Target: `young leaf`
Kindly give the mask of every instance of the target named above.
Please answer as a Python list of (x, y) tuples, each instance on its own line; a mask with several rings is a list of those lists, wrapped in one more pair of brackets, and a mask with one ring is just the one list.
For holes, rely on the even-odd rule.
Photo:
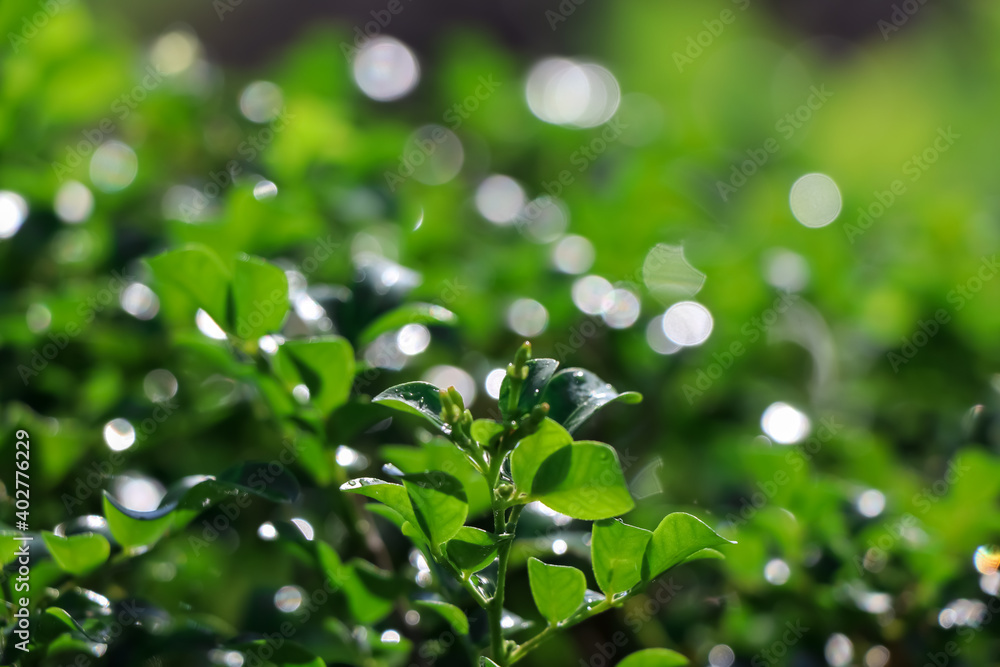
[(494, 661), (482, 655), (479, 659), (479, 667), (500, 667)]
[(561, 426), (551, 419), (545, 419), (540, 425), (536, 432), (522, 439), (512, 452), (510, 461), (512, 478), (518, 490), (524, 493), (530, 493), (535, 476), (542, 463), (555, 452), (572, 443), (572, 436)]
[(110, 554), (110, 546), (108, 542), (102, 535), (91, 533), (62, 537), (46, 531), (41, 534), (45, 544), (56, 563), (62, 570), (77, 576), (86, 574), (105, 562)]
[(602, 520), (594, 523), (591, 541), (592, 564), (597, 582), (601, 590), (608, 596), (627, 591), (642, 581), (641, 568), (645, 551), (652, 536), (650, 531), (629, 525), (617, 520)]
[(568, 566), (549, 565), (535, 558), (529, 558), (527, 567), (531, 592), (536, 605), (543, 617), (554, 625), (570, 617), (580, 606), (583, 601), (586, 588), (586, 578), (583, 572), (576, 568)]
[(335, 335), (307, 340), (289, 341), (281, 346), (275, 358), (275, 372), (290, 388), (302, 383), (308, 387), (312, 403), (325, 415), (346, 402), (354, 381), (355, 363), (353, 350), (347, 340)]
[(504, 426), (490, 419), (479, 419), (474, 421), (471, 427), (471, 434), (474, 440), (484, 447), (488, 445), (493, 438), (504, 431)]
[(584, 441), (565, 446), (548, 456), (539, 467), (531, 484), (531, 495), (553, 510), (579, 519), (596, 520), (610, 518), (624, 513), (634, 508), (634, 502), (628, 490), (616, 451), (611, 447), (602, 443)]
[(467, 635), (469, 632), (469, 623), (468, 619), (462, 610), (451, 604), (442, 601), (434, 600), (417, 600), (413, 604), (420, 608), (434, 612), (443, 618), (459, 635)]
[(664, 518), (653, 532), (652, 538), (648, 545), (643, 564), (643, 580), (649, 580), (676, 565), (686, 561), (690, 557), (699, 552), (725, 543), (736, 544), (721, 537), (702, 521), (687, 513), (678, 512), (670, 514)]
[(620, 393), (611, 385), (605, 382), (589, 371), (577, 368), (567, 368), (556, 373), (547, 384), (541, 394), (541, 401), (550, 405), (549, 417), (562, 424), (571, 434), (600, 408), (614, 401), (637, 403), (642, 400), (641, 395), (635, 392)]
[(502, 416), (505, 421), (515, 419), (524, 414), (529, 413), (534, 406), (538, 403), (543, 389), (552, 376), (558, 366), (558, 361), (545, 358), (529, 359), (525, 364), (528, 369), (528, 377), (523, 382), (516, 410), (511, 413), (509, 405), (510, 385), (511, 381), (509, 377), (505, 375), (501, 383), (498, 401)]
[(235, 325), (233, 333), (246, 340), (255, 340), (266, 334), (279, 331), (289, 310), (288, 282), (285, 273), (278, 267), (259, 258), (247, 256), (242, 256), (236, 260), (233, 279), (233, 300), (235, 308)]
[(222, 327), (226, 328), (229, 321), (228, 303), (231, 274), (220, 258), (206, 246), (193, 244), (183, 248), (167, 252), (147, 260), (158, 282), (165, 287), (179, 291), (186, 295), (192, 303), (206, 312)]
[(683, 667), (689, 664), (688, 658), (672, 650), (659, 648), (651, 649), (641, 650), (628, 656), (618, 663), (618, 667)]
[(442, 421), (441, 416), (442, 406), (440, 396), (440, 389), (430, 383), (422, 382), (409, 382), (389, 388), (371, 400), (397, 410), (422, 417), (446, 434), (450, 433), (450, 428)]
[(403, 483), (410, 497), (417, 523), (434, 545), (443, 543), (455, 536), (466, 520), (468, 513), (468, 502), (466, 493), (460, 481), (453, 476), (439, 471), (404, 476)]
[(460, 569), (466, 572), (475, 572), (483, 569), (493, 562), (496, 557), (498, 548), (498, 542), (496, 537), (490, 533), (473, 527), (463, 526), (452, 539), (447, 542), (445, 549), (448, 558)]
[(456, 324), (458, 320), (455, 314), (444, 307), (433, 304), (421, 303), (414, 303), (401, 306), (379, 317), (365, 328), (359, 337), (358, 342), (362, 344), (367, 344), (373, 341), (382, 334), (399, 329), (408, 324), (443, 325), (452, 326)]
[(172, 507), (151, 512), (139, 513), (128, 510), (120, 505), (105, 491), (103, 499), (103, 510), (110, 532), (117, 542), (127, 549), (150, 545), (159, 540), (171, 524), (170, 514)]

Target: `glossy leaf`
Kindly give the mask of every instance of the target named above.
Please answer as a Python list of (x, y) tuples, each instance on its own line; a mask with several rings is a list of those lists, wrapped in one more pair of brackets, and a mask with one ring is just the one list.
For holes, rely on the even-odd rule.
[(606, 444), (594, 442), (578, 442), (563, 447), (546, 458), (539, 467), (531, 483), (531, 497), (538, 499), (551, 509), (579, 519), (596, 520), (610, 518), (624, 513), (634, 508), (634, 502), (630, 494), (615, 450)]
[(466, 520), (468, 513), (468, 501), (466, 493), (460, 481), (453, 476), (443, 472), (432, 472), (406, 475), (402, 481), (410, 497), (417, 523), (434, 545), (440, 544), (454, 537)]
[(403, 485), (390, 483), (376, 478), (356, 478), (341, 485), (340, 490), (346, 492), (366, 496), (382, 503), (399, 513), (406, 521), (416, 524), (416, 520), (409, 496), (406, 489)]
[(105, 562), (110, 554), (110, 543), (101, 535), (92, 533), (73, 535), (66, 537), (62, 537), (50, 532), (43, 532), (42, 537), (49, 552), (58, 566), (65, 571), (74, 575), (83, 575), (92, 571)]
[(310, 401), (325, 415), (347, 402), (354, 381), (355, 362), (353, 349), (346, 339), (334, 336), (306, 340), (290, 341), (280, 346), (279, 351), (275, 358), (275, 370), (290, 389), (301, 382), (309, 389)]
[(220, 258), (206, 246), (193, 244), (182, 248), (164, 253), (148, 260), (157, 281), (164, 287), (182, 292), (198, 307), (208, 313), (219, 326), (226, 330), (229, 322), (229, 300), (231, 273)]
[(399, 329), (408, 324), (440, 325), (451, 326), (457, 324), (458, 319), (454, 313), (441, 306), (425, 303), (414, 303), (401, 306), (379, 317), (365, 328), (359, 337), (359, 343), (364, 344), (370, 343), (383, 334)]
[(171, 522), (170, 513), (173, 508), (142, 513), (134, 512), (123, 507), (106, 492), (103, 498), (103, 512), (108, 523), (109, 529), (117, 542), (127, 549), (145, 546), (153, 544), (159, 540), (170, 526)]
[(572, 443), (572, 436), (561, 426), (551, 419), (545, 419), (541, 424), (536, 432), (522, 439), (513, 450), (510, 460), (512, 478), (518, 490), (523, 493), (530, 494), (535, 476), (540, 466), (548, 457), (564, 447)]
[(618, 520), (603, 520), (594, 523), (591, 541), (591, 555), (592, 565), (599, 588), (608, 596), (627, 591), (642, 581), (641, 571), (644, 554), (653, 533), (644, 529), (628, 525)]
[(562, 424), (571, 434), (600, 408), (612, 402), (639, 403), (642, 399), (641, 395), (635, 392), (620, 393), (611, 385), (605, 382), (591, 372), (580, 368), (566, 368), (553, 375), (541, 394), (540, 401), (550, 405), (549, 417)]
[(618, 663), (619, 667), (682, 667), (689, 664), (688, 659), (681, 654), (668, 649), (658, 648), (641, 650), (631, 654)]
[(500, 667), (494, 661), (487, 657), (481, 656), (479, 659), (479, 667)]
[(451, 431), (441, 418), (442, 407), (439, 388), (429, 383), (423, 382), (409, 382), (389, 388), (375, 397), (372, 401), (397, 410), (422, 417), (434, 426), (447, 434)]
[(498, 404), (504, 421), (515, 419), (524, 414), (529, 413), (534, 406), (539, 403), (543, 389), (555, 372), (559, 362), (553, 359), (541, 358), (528, 360), (525, 365), (528, 369), (528, 377), (523, 382), (516, 410), (511, 411), (509, 405), (511, 385), (511, 380), (509, 376), (505, 375), (501, 383), (498, 400)]
[(542, 616), (552, 624), (556, 624), (570, 617), (582, 604), (586, 588), (586, 578), (583, 572), (574, 567), (567, 566), (549, 565), (535, 558), (529, 558), (527, 566), (532, 597)]
[(447, 544), (445, 548), (448, 558), (460, 569), (466, 572), (474, 572), (484, 569), (496, 558), (498, 547), (498, 539), (492, 534), (473, 527), (463, 526)]
[(431, 611), (442, 617), (459, 635), (466, 635), (469, 633), (469, 622), (464, 612), (456, 606), (443, 601), (433, 600), (416, 600), (413, 605), (419, 608)]
[(234, 334), (246, 340), (256, 340), (263, 335), (279, 331), (289, 310), (288, 280), (283, 270), (256, 257), (244, 256), (236, 260), (233, 276), (233, 300), (235, 311)]
[(170, 528), (180, 529), (207, 509), (221, 502), (234, 499), (238, 494), (251, 494), (275, 502), (287, 502), (295, 500), (299, 494), (299, 485), (294, 476), (285, 467), (274, 473), (273, 463), (248, 461), (228, 469), (216, 477), (204, 476), (191, 476), (180, 481), (170, 489), (157, 509), (149, 511), (129, 510), (105, 491), (104, 509), (111, 533), (122, 546), (129, 548), (153, 544)]
[(690, 514), (679, 512), (666, 516), (655, 529), (647, 548), (643, 566), (643, 578), (648, 580), (686, 560), (705, 549), (709, 549), (722, 544), (736, 544), (719, 535), (703, 522)]

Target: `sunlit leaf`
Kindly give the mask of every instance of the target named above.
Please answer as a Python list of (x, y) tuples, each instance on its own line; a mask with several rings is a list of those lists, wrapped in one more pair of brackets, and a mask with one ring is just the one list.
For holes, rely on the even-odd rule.
[(132, 548), (150, 545), (158, 541), (170, 526), (171, 522), (170, 513), (174, 507), (150, 512), (138, 513), (129, 510), (120, 504), (105, 491), (103, 499), (103, 512), (108, 523), (109, 529), (117, 542), (126, 548)]
[(472, 438), (485, 447), (490, 444), (492, 439), (504, 431), (504, 426), (490, 419), (478, 419), (473, 422), (471, 429)]
[(453, 476), (439, 471), (407, 475), (402, 480), (410, 497), (418, 525), (434, 544), (440, 544), (452, 538), (464, 524), (468, 514), (468, 499), (461, 482)]
[(599, 588), (608, 596), (627, 591), (641, 581), (641, 568), (645, 552), (652, 535), (650, 531), (628, 525), (618, 520), (602, 520), (594, 523), (591, 541), (592, 565)]
[(687, 513), (679, 512), (670, 514), (664, 518), (653, 532), (652, 537), (648, 545), (643, 565), (643, 579), (648, 580), (681, 563), (705, 549), (709, 549), (718, 545), (735, 543), (720, 536), (702, 521)]
[(288, 390), (299, 384), (305, 384), (309, 391), (310, 400), (324, 415), (347, 402), (354, 380), (355, 362), (353, 349), (347, 340), (336, 336), (329, 336), (305, 340), (289, 341), (280, 346), (275, 359), (275, 372), (285, 382)]
[(233, 277), (233, 298), (235, 309), (234, 333), (241, 338), (254, 341), (265, 334), (279, 331), (289, 310), (288, 282), (283, 270), (256, 257), (244, 256), (236, 260)]
[(553, 453), (572, 443), (572, 436), (561, 426), (550, 419), (545, 419), (535, 433), (524, 438), (517, 444), (510, 457), (512, 478), (518, 490), (524, 493), (531, 493), (532, 484), (539, 467)]
[(105, 562), (110, 554), (110, 546), (108, 542), (102, 535), (91, 533), (62, 537), (46, 531), (41, 534), (45, 544), (53, 558), (60, 568), (73, 575), (83, 575), (92, 571)]
[(586, 587), (586, 578), (583, 572), (576, 568), (568, 566), (549, 565), (535, 558), (529, 558), (527, 567), (532, 596), (539, 611), (551, 624), (556, 624), (570, 617), (582, 604)]
[(619, 667), (682, 667), (690, 663), (688, 659), (682, 655), (672, 650), (659, 648), (641, 650), (631, 654), (618, 663)]
[(208, 313), (217, 324), (225, 329), (230, 321), (229, 304), (231, 273), (219, 256), (207, 247), (202, 245), (193, 244), (183, 248), (167, 252), (149, 259), (148, 263), (152, 269), (157, 282), (165, 287), (182, 292), (198, 307)]
[(366, 496), (382, 503), (399, 513), (406, 521), (416, 524), (416, 520), (410, 498), (405, 487), (399, 484), (395, 484), (375, 478), (357, 478), (347, 482), (340, 487), (341, 491)]
[(594, 442), (577, 442), (561, 448), (547, 457), (538, 468), (531, 483), (531, 497), (536, 498), (555, 511), (580, 519), (594, 520), (610, 518), (624, 513), (634, 508), (634, 502), (630, 494), (615, 450), (606, 444)]

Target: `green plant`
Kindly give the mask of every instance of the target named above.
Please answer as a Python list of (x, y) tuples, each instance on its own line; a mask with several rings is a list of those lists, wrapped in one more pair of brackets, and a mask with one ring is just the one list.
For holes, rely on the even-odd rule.
[[(722, 557), (713, 547), (728, 542), (697, 518), (681, 512), (668, 514), (652, 532), (615, 519), (634, 507), (616, 451), (604, 442), (574, 441), (571, 433), (600, 408), (614, 401), (638, 403), (642, 396), (632, 392), (620, 393), (587, 370), (571, 368), (558, 371), (555, 359), (531, 359), (531, 345), (525, 342), (508, 368), (499, 393), (499, 419), (474, 419), (456, 388), (442, 389), (420, 381), (395, 386), (375, 397), (373, 401), (416, 416), (443, 435), (465, 455), (488, 489), (493, 532), (464, 525), (469, 516), (469, 484), (442, 470), (397, 474), (400, 484), (372, 478), (351, 479), (341, 490), (370, 497), (386, 506), (379, 512), (392, 520), (441, 571), (461, 584), (468, 596), (489, 615), (488, 654), (480, 664), (505, 666), (515, 664), (557, 632), (619, 605), (668, 569), (691, 560)], [(592, 568), (600, 593), (587, 590), (585, 573), (574, 567), (547, 564), (533, 557), (527, 563), (532, 596), (547, 626), (521, 644), (506, 637), (508, 628), (521, 630), (505, 621), (504, 600), (511, 549), (517, 537), (518, 520), (527, 503), (535, 501), (575, 519), (594, 521), (591, 542)], [(686, 664), (686, 658), (663, 648), (637, 653), (628, 664), (658, 666)], [(465, 619), (461, 609), (444, 601), (437, 601), (454, 619)], [(496, 561), (494, 581), (476, 574)]]

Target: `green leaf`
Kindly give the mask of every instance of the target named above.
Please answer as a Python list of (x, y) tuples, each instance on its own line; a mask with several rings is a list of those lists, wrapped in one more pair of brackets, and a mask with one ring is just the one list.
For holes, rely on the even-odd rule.
[(466, 520), (468, 513), (468, 501), (466, 493), (460, 481), (452, 475), (438, 471), (407, 475), (403, 479), (403, 483), (409, 495), (418, 525), (431, 540), (432, 545), (438, 545), (454, 537)]
[(479, 661), (479, 667), (500, 667), (494, 661), (489, 658), (484, 656), (480, 656)]
[(402, 306), (381, 316), (366, 327), (360, 335), (358, 341), (362, 344), (370, 343), (383, 334), (399, 329), (408, 324), (443, 325), (452, 326), (456, 324), (458, 320), (455, 314), (441, 306), (424, 303), (415, 303)]
[(498, 400), (502, 416), (505, 421), (515, 419), (529, 412), (538, 403), (544, 387), (549, 381), (558, 366), (558, 361), (552, 359), (541, 358), (528, 360), (525, 365), (528, 369), (528, 375), (522, 384), (516, 411), (511, 412), (509, 408), (510, 385), (511, 381), (510, 377), (505, 375), (501, 383)]
[(451, 442), (442, 437), (435, 437), (417, 447), (407, 446), (388, 446), (381, 448), (382, 458), (396, 465), (405, 473), (418, 473), (439, 470), (455, 476), (462, 484), (468, 498), (470, 516), (475, 516), (488, 510), (491, 506), (489, 486), (485, 478), (473, 465), (466, 454)]
[(464, 612), (456, 606), (442, 601), (434, 600), (417, 600), (413, 604), (420, 608), (432, 611), (442, 617), (459, 635), (467, 635), (469, 632), (469, 622)]
[(511, 472), (514, 483), (520, 492), (529, 494), (532, 488), (532, 483), (539, 468), (548, 457), (564, 447), (572, 443), (572, 437), (562, 426), (550, 419), (545, 419), (540, 425), (536, 432), (520, 440), (511, 455)]
[(361, 623), (367, 625), (377, 623), (391, 613), (394, 606), (394, 601), (401, 591), (398, 583), (391, 574), (363, 560), (355, 559), (348, 564), (342, 589), (348, 600), (348, 606), (353, 616)]
[(711, 559), (724, 560), (726, 558), (724, 554), (714, 549), (707, 548), (698, 551), (683, 560), (680, 564), (701, 560)]
[(446, 434), (450, 434), (450, 428), (441, 419), (442, 406), (440, 396), (440, 389), (432, 384), (424, 382), (409, 382), (389, 388), (374, 398), (373, 402), (379, 403), (396, 410), (422, 417)]
[(676, 565), (684, 562), (698, 552), (726, 543), (736, 544), (718, 535), (703, 522), (690, 514), (678, 512), (670, 514), (663, 519), (654, 531), (646, 552), (643, 565), (643, 580), (649, 580)]
[(140, 514), (126, 509), (115, 500), (105, 491), (103, 499), (103, 511), (111, 533), (117, 542), (127, 549), (145, 546), (153, 544), (159, 540), (169, 527), (171, 523), (170, 512), (173, 508), (169, 508), (165, 511), (157, 510)]
[(358, 478), (349, 481), (340, 486), (340, 491), (362, 495), (378, 501), (398, 512), (405, 520), (415, 525), (417, 523), (408, 493), (404, 486), (387, 482), (376, 478)]
[(574, 567), (566, 566), (549, 565), (535, 558), (529, 558), (527, 567), (532, 596), (539, 611), (552, 624), (556, 624), (570, 617), (582, 604), (586, 588), (586, 578), (583, 572)]
[(79, 576), (89, 573), (106, 561), (110, 554), (110, 544), (101, 534), (89, 533), (62, 537), (50, 532), (44, 531), (42, 537), (45, 544), (57, 565), (66, 572)]
[(275, 358), (275, 372), (286, 384), (286, 388), (290, 390), (299, 384), (305, 384), (310, 394), (310, 400), (324, 416), (347, 401), (354, 381), (355, 362), (353, 349), (347, 340), (336, 336), (305, 340), (289, 341), (279, 347), (279, 351)]
[(23, 542), (14, 538), (25, 535), (23, 532), (5, 530), (0, 532), (0, 566), (3, 566), (12, 561), (17, 557), (17, 553)]
[(591, 541), (591, 558), (596, 580), (601, 590), (609, 597), (629, 590), (642, 580), (641, 569), (645, 552), (653, 533), (647, 530), (628, 525), (618, 520), (605, 520), (594, 523)]
[(231, 500), (240, 494), (251, 494), (276, 502), (288, 502), (296, 499), (300, 491), (297, 479), (285, 468), (275, 474), (268, 462), (248, 461), (229, 468), (216, 477), (204, 476), (192, 476), (185, 478), (170, 489), (156, 510), (142, 511), (127, 509), (105, 491), (104, 508), (111, 533), (122, 546), (129, 548), (154, 544), (169, 528), (180, 529), (210, 507), (224, 501)]
[(447, 542), (445, 549), (448, 558), (460, 569), (469, 573), (481, 570), (491, 564), (496, 557), (498, 549), (498, 540), (495, 535), (473, 527), (463, 526), (452, 539)]
[(329, 582), (335, 589), (339, 589), (343, 587), (351, 575), (349, 567), (343, 564), (339, 555), (328, 543), (318, 540), (315, 544), (317, 558), (321, 568)]
[(610, 518), (624, 513), (634, 508), (634, 502), (628, 490), (616, 451), (611, 447), (602, 443), (583, 441), (564, 446), (546, 458), (539, 467), (531, 483), (531, 495), (553, 510), (579, 519), (596, 520)]
[(473, 439), (484, 447), (488, 445), (493, 438), (504, 431), (504, 426), (501, 424), (489, 419), (479, 419), (474, 421), (470, 429)]
[(218, 325), (226, 329), (230, 319), (228, 304), (231, 275), (222, 260), (206, 246), (194, 244), (182, 248), (164, 253), (148, 260), (158, 283), (183, 293), (198, 307), (207, 312)]
[(688, 658), (679, 653), (668, 649), (656, 648), (643, 650), (631, 654), (618, 663), (618, 667), (682, 667), (689, 664)]
[(562, 424), (571, 434), (600, 408), (612, 402), (639, 403), (643, 397), (635, 392), (620, 393), (611, 385), (605, 382), (590, 371), (577, 368), (566, 368), (553, 375), (541, 394), (541, 401), (550, 405), (549, 417)]
[(233, 333), (246, 340), (255, 340), (266, 334), (279, 331), (289, 310), (288, 282), (285, 273), (280, 268), (261, 259), (244, 255), (236, 260), (233, 281), (233, 298), (235, 309), (235, 324)]

